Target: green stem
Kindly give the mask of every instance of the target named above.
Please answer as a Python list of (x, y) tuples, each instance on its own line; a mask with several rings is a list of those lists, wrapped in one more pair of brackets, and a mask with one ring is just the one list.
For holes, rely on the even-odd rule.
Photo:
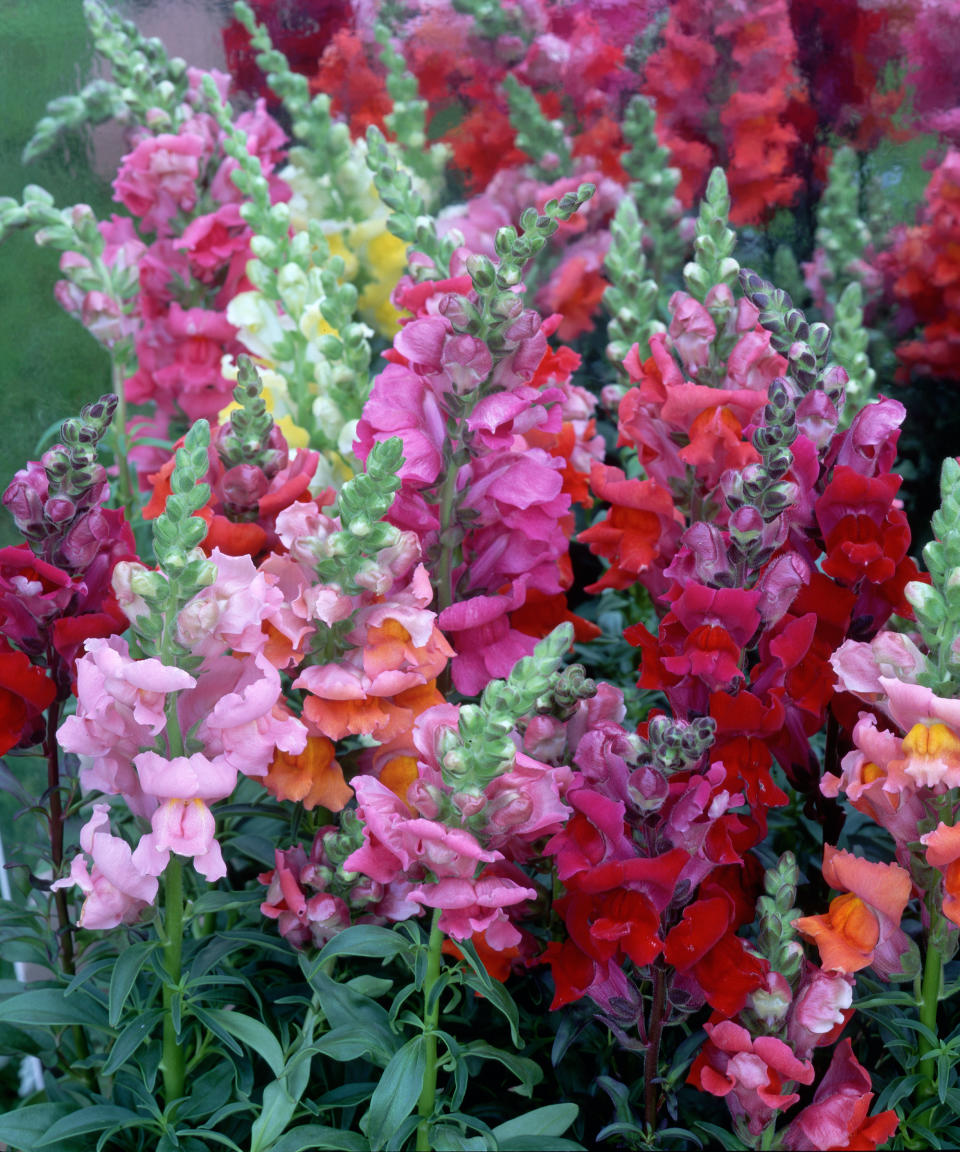
[(439, 506), (439, 528), (440, 554), (438, 562), (437, 589), (437, 609), (438, 613), (451, 606), (453, 602), (452, 574), (453, 560), (456, 545), (451, 538), (451, 532), (456, 516), (456, 502), (458, 469), (451, 459), (440, 491)]
[[(939, 950), (928, 940), (921, 987), (919, 1010), (919, 1021), (938, 1037), (937, 1015), (942, 978), (942, 960)], [(933, 1042), (920, 1032), (918, 1036), (918, 1052), (922, 1062), (918, 1066), (923, 1079), (917, 1087), (917, 1095), (923, 1099), (936, 1095), (937, 1063), (934, 1059), (922, 1060), (924, 1056), (938, 1048), (938, 1042)]]
[(118, 399), (113, 421), (115, 445), (115, 456), (118, 472), (118, 497), (129, 523), (133, 523), (136, 510), (128, 458), (129, 446), (127, 435), (127, 411), (124, 386), (124, 375), (122, 362), (115, 351), (111, 353), (111, 368), (112, 388)]
[(439, 996), (430, 1007), (431, 992), (439, 977), (441, 968), (443, 933), (439, 928), (440, 910), (435, 908), (428, 945), (427, 967), (424, 988), (425, 1011), (424, 1022), (424, 1032), (426, 1039), (426, 1062), (423, 1084), (418, 1104), (418, 1114), (422, 1118), (417, 1130), (416, 1152), (430, 1152), (429, 1133), (429, 1122), (435, 1107), (437, 1081), (437, 1040), (436, 1031), (439, 1020)]
[(185, 1065), (185, 1053), (179, 1042), (172, 1011), (174, 996), (178, 994), (181, 977), (184, 906), (183, 901), (183, 867), (180, 858), (172, 854), (165, 872), (164, 926), (166, 940), (164, 946), (164, 965), (167, 977), (163, 987), (163, 1055), (162, 1064), (165, 1101), (167, 1105), (184, 1095)]

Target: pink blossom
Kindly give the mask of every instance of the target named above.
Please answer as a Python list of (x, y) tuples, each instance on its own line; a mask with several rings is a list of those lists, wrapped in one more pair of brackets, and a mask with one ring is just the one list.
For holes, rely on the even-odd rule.
[(855, 978), (849, 974), (837, 972), (826, 972), (810, 965), (792, 1005), (787, 1026), (787, 1040), (799, 1058), (809, 1058), (814, 1048), (832, 1042), (852, 1014), (852, 1007)]
[(196, 594), (183, 608), (178, 617), (178, 630), (181, 641), (195, 654), (206, 657), (217, 656), (226, 649), (249, 654), (261, 651), (268, 639), (261, 626), (268, 613), (277, 611), (282, 603), (282, 593), (268, 582), (265, 575), (257, 570), (249, 556), (230, 556), (215, 547), (208, 557), (217, 570), (217, 580)]
[(781, 1146), (791, 1152), (812, 1148), (820, 1152), (837, 1148), (875, 1148), (892, 1137), (899, 1124), (896, 1112), (889, 1110), (868, 1119), (868, 1113), (873, 1097), (870, 1076), (853, 1056), (851, 1041), (845, 1038), (837, 1045), (827, 1072), (816, 1089), (812, 1103), (798, 1114), (783, 1134)]
[(375, 380), (357, 428), (357, 439), (354, 449), (360, 459), (365, 460), (373, 443), (398, 436), (403, 440), (404, 461), (398, 474), (407, 484), (415, 488), (431, 485), (436, 481), (444, 464), (443, 451), (446, 435), (446, 418), (436, 396), (423, 377), (416, 375), (407, 365), (389, 364)]
[(475, 879), (470, 876), (442, 877), (435, 883), (422, 883), (409, 891), (409, 899), (427, 907), (443, 909), (438, 927), (454, 939), (467, 939), (477, 932), (485, 932), (487, 943), (497, 951), (520, 944), (521, 934), (511, 922), (505, 910), (537, 897), (536, 890), (490, 868)]
[(191, 421), (202, 418), (213, 419), (231, 398), (233, 385), (222, 376), (221, 363), (224, 353), (237, 351), (236, 329), (222, 313), (198, 308), (184, 309), (174, 301), (166, 313), (145, 324), (136, 341), (138, 371), (126, 381), (127, 399), (134, 403), (155, 402), (162, 411), (170, 415), (182, 411)]
[(908, 732), (915, 724), (930, 721), (938, 721), (955, 730), (960, 730), (960, 700), (942, 698), (935, 695), (932, 690), (917, 684), (903, 683), (898, 679), (880, 676), (879, 683), (886, 700), (881, 702), (881, 707), (898, 725), (903, 731)]
[(139, 815), (148, 815), (154, 805), (143, 793), (131, 765), (132, 759), (141, 748), (150, 746), (166, 725), (165, 705), (168, 693), (196, 686), (196, 680), (184, 670), (167, 666), (153, 658), (137, 661), (130, 658), (127, 641), (116, 636), (106, 639), (87, 640), (86, 652), (77, 665), (77, 714), (66, 719), (57, 732), (61, 748), (92, 758), (92, 762), (81, 768), (81, 780), (86, 789), (96, 789), (111, 794), (122, 793), (133, 811)]
[(788, 1090), (791, 1083), (811, 1084), (815, 1076), (813, 1065), (807, 1060), (798, 1060), (787, 1044), (772, 1036), (752, 1037), (746, 1029), (728, 1019), (718, 1023), (705, 1025), (709, 1039), (691, 1071), (690, 1079), (703, 1090), (725, 1099), (734, 1120), (745, 1118), (750, 1132), (756, 1135), (764, 1130), (778, 1111), (784, 1110), (799, 1100), (799, 1094)]
[(787, 370), (787, 361), (770, 347), (770, 333), (757, 326), (743, 334), (734, 346), (727, 359), (727, 373), (724, 383), (727, 388), (757, 392), (765, 395), (773, 381)]
[(239, 206), (235, 203), (222, 204), (213, 212), (194, 218), (184, 230), (181, 237), (174, 242), (176, 247), (183, 249), (187, 254), (194, 277), (205, 283), (214, 283), (235, 254), (248, 252), (249, 231), (239, 212)]
[(277, 748), (296, 756), (306, 748), (307, 732), (305, 725), (282, 703), (282, 687), (279, 674), (263, 653), (257, 653), (254, 658), (241, 661), (223, 656), (201, 680), (196, 699), (184, 702), (189, 711), (182, 718), (188, 722), (202, 716), (197, 733), (210, 755), (220, 756), (237, 771), (249, 776), (262, 776), (266, 774)]
[(571, 811), (562, 798), (574, 775), (569, 767), (563, 766), (555, 768), (537, 761), (518, 750), (513, 768), (497, 777), (483, 790), (486, 800), (484, 838), (489, 847), (502, 852), (510, 859), (519, 862), (534, 856), (533, 846), (540, 838), (561, 831)]
[(507, 614), (522, 604), (525, 597), (525, 581), (513, 583), (510, 593), (502, 596), (478, 595), (455, 603), (440, 614), (439, 622), (442, 629), (453, 638), (456, 653), (451, 666), (453, 681), (458, 691), (467, 696), (478, 695), (491, 679), (507, 676), (519, 659), (532, 653), (537, 640), (510, 627)]
[(707, 363), (711, 346), (716, 336), (716, 326), (708, 310), (688, 293), (678, 291), (671, 296), (668, 306), (671, 316), (669, 334), (686, 372), (694, 379)]
[(479, 862), (491, 862), (502, 859), (500, 852), (484, 850), (474, 836), (465, 829), (453, 828), (414, 815), (411, 809), (390, 790), (373, 777), (357, 776), (351, 782), (357, 794), (359, 816), (364, 826), (364, 844), (347, 858), (343, 865), (346, 870), (362, 872), (381, 883), (389, 883), (402, 872), (409, 873), (415, 869), (429, 869), (437, 878), (450, 877), (461, 878), (472, 877)]
[(305, 889), (308, 879), (316, 876), (319, 870), (316, 865), (309, 865), (303, 847), (299, 845), (285, 851), (275, 850), (275, 870), (261, 876), (261, 881), (270, 885), (260, 911), (270, 919), (277, 920), (280, 933), (296, 947), (303, 947), (310, 942), (319, 949), (350, 923), (350, 911), (343, 899), (321, 890), (308, 895)]
[(906, 415), (906, 410), (900, 402), (886, 397), (882, 397), (862, 407), (855, 417), (850, 428), (841, 441), (837, 452), (836, 463), (850, 467), (859, 474), (870, 477), (889, 472), (894, 463), (901, 425)]
[(121, 924), (132, 924), (138, 920), (143, 910), (154, 902), (158, 888), (157, 876), (139, 870), (130, 847), (126, 842), (105, 830), (109, 825), (109, 805), (95, 803), (92, 816), (80, 831), (81, 848), (94, 860), (90, 871), (82, 856), (75, 856), (69, 876), (54, 882), (52, 890), (78, 885), (85, 896), (78, 923), (82, 927), (93, 930), (113, 928)]
[(142, 139), (133, 150), (124, 157), (113, 185), (117, 199), (140, 219), (143, 229), (164, 233), (169, 231), (172, 218), (179, 211), (190, 211), (197, 203), (197, 185), (200, 172), (200, 158), (205, 152), (205, 141), (195, 134), (184, 132), (178, 135), (164, 133)]
[(915, 685), (919, 675), (927, 669), (928, 660), (906, 634), (882, 631), (869, 643), (846, 640), (829, 659), (837, 676), (839, 690), (851, 692), (867, 703), (877, 703), (885, 695), (881, 682), (881, 677)]
[(236, 788), (237, 770), (221, 757), (210, 758), (202, 753), (167, 759), (147, 750), (133, 758), (144, 792), (157, 798), (161, 802), (151, 816), (152, 833), (142, 839), (134, 855), (134, 862), (154, 875), (165, 867), (171, 851), (181, 856), (194, 858), (195, 868), (211, 882), (224, 876), (226, 871), (219, 845), (215, 839), (215, 819), (207, 804), (225, 798)]

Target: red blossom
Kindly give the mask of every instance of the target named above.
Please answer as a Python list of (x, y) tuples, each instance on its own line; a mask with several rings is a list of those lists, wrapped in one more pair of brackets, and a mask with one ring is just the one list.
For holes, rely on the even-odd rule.
[(4, 639), (0, 637), (0, 756), (21, 743), (28, 746), (36, 743), (43, 738), (44, 722), (43, 713), (53, 702), (57, 695), (56, 685), (41, 668), (33, 666), (26, 654), (16, 650)]

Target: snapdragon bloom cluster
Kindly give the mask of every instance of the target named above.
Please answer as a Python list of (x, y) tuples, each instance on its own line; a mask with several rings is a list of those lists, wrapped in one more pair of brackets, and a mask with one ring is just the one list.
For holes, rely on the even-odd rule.
[[(438, 928), (454, 941), (471, 940), (494, 973), (504, 979), (515, 961), (531, 961), (538, 950), (535, 937), (523, 927), (534, 900), (542, 899), (541, 881), (525, 869), (541, 857), (546, 839), (562, 830), (571, 813), (565, 797), (574, 776), (564, 757), (563, 727), (550, 718), (559, 710), (577, 711), (579, 731), (589, 729), (593, 718), (576, 704), (579, 683), (566, 701), (540, 701), (544, 710), (521, 718), (504, 734), (508, 721), (500, 721), (472, 746), (468, 733), (482, 727), (483, 706), (440, 703), (421, 712), (403, 732), (363, 754), (360, 773), (351, 779), (358, 805), (341, 816), (340, 827), (321, 829), (308, 859), (300, 849), (277, 853), (277, 869), (261, 878), (270, 885), (263, 911), (279, 921), (280, 931), (298, 945), (321, 944), (353, 917), (361, 922), (390, 922), (436, 910)], [(544, 758), (532, 752), (531, 734), (538, 731), (537, 748)], [(511, 690), (498, 681), (491, 689)], [(596, 689), (587, 681), (588, 695)]]
[[(472, 16), (446, 1), (407, 14), (398, 27), (397, 46), (428, 107), (427, 131), (450, 150), (451, 166), (471, 194), (482, 193), (499, 172), (521, 165), (527, 157), (511, 116), (506, 81), (510, 77), (528, 90), (547, 119), (564, 121), (572, 156), (600, 158), (616, 171), (622, 142), (618, 123), (626, 98), (638, 89), (639, 77), (627, 65), (624, 47), (649, 30), (662, 4), (633, 5), (538, 2), (505, 7), (497, 14), (496, 25), (479, 26)], [(370, 11), (356, 5), (352, 27), (340, 26), (325, 49), (310, 79), (317, 90), (331, 93), (334, 112), (349, 122), (354, 135), (363, 135), (371, 124), (383, 129), (391, 104), (383, 69), (378, 59)], [(561, 156), (546, 157), (560, 176)]]
[[(319, 453), (305, 447), (292, 451), (276, 421), (266, 411), (259, 380), (248, 357), (240, 357), (242, 380), (233, 392), (238, 405), (215, 432), (208, 447), (209, 469), (203, 481), (210, 487), (210, 500), (197, 514), (207, 523), (207, 533), (201, 545), (208, 554), (215, 548), (234, 556), (248, 555), (256, 559), (282, 547), (276, 533), (276, 517), (285, 508), (309, 494), (319, 461)], [(171, 479), (176, 461), (172, 456), (150, 479), (154, 492), (142, 513), (150, 521), (162, 514), (171, 491)], [(332, 492), (317, 493), (322, 504), (332, 498)]]
[[(688, 207), (701, 193), (710, 170), (719, 163), (727, 171), (733, 205), (730, 219), (738, 224), (760, 222), (775, 205), (790, 205), (803, 182), (796, 172), (797, 159), (812, 127), (806, 89), (798, 68), (797, 49), (787, 0), (766, 0), (748, 7), (732, 2), (704, 6), (696, 0), (679, 0), (669, 6), (662, 43), (646, 63), (644, 93), (656, 102), (661, 143), (670, 149), (672, 161), (683, 174), (677, 194)], [(718, 118), (713, 115), (711, 94), (720, 82), (729, 91)]]
[(105, 507), (111, 490), (105, 468), (96, 460), (97, 444), (108, 427), (116, 405), (116, 396), (108, 395), (85, 408), (80, 418), (65, 422), (62, 429), (65, 442), (54, 445), (40, 459), (17, 472), (2, 498), (25, 542), (0, 549), (0, 616), (4, 625), (0, 653), (0, 697), (4, 716), (0, 741), (4, 752), (21, 743), (28, 746), (43, 738), (43, 712), (56, 701), (68, 699), (75, 676), (75, 661), (86, 638), (106, 637), (123, 630), (127, 624), (111, 590), (111, 576), (117, 564), (137, 557), (133, 534), (122, 511)]
[(960, 328), (957, 321), (958, 287), (960, 283), (960, 265), (954, 257), (960, 228), (960, 149), (951, 147), (936, 168), (925, 193), (925, 201), (917, 225), (895, 229), (891, 248), (881, 256), (881, 264), (892, 283), (893, 296), (903, 310), (902, 331), (915, 325), (922, 327), (919, 338), (903, 341), (896, 349), (901, 362), (900, 377), (905, 381), (916, 375), (931, 375), (953, 380), (960, 378)]
[[(195, 657), (193, 673), (153, 657), (137, 659), (123, 637), (89, 641), (78, 664), (77, 711), (59, 727), (59, 746), (83, 756), (80, 779), (86, 789), (121, 797), (129, 811), (149, 822), (150, 829), (133, 848), (107, 830), (107, 805), (97, 806), (80, 839), (91, 862), (78, 855), (62, 885), (78, 884), (85, 896), (79, 923), (94, 929), (133, 922), (156, 895), (157, 881), (172, 853), (192, 859), (195, 869), (210, 882), (227, 874), (210, 806), (234, 792), (239, 774), (264, 778), (278, 749), (294, 756), (307, 746), (307, 729), (284, 702), (280, 674), (265, 652), (269, 638), (263, 623), (282, 609), (283, 593), (255, 568), (250, 558), (229, 557), (214, 549), (209, 562), (210, 583), (189, 600), (177, 616), (177, 640)], [(113, 583), (122, 606), (133, 624), (146, 609), (142, 594), (165, 577), (135, 564), (119, 565)]]
[[(805, 918), (797, 925), (819, 948), (825, 965), (850, 973), (869, 967), (883, 980), (917, 968), (916, 948), (898, 925), (915, 891), (925, 894), (920, 916), (946, 957), (956, 949), (956, 926), (960, 925), (960, 838), (955, 827), (959, 814), (956, 796), (960, 781), (960, 706), (954, 698), (935, 692), (928, 684), (937, 682), (936, 652), (925, 653), (908, 634), (884, 631), (869, 643), (846, 641), (831, 658), (840, 688), (856, 698), (860, 710), (852, 733), (854, 747), (842, 760), (839, 773), (826, 773), (820, 786), (827, 796), (845, 795), (853, 807), (884, 828), (893, 839), (896, 863), (877, 863), (825, 846), (823, 873), (838, 895), (825, 913)], [(918, 603), (935, 592), (923, 585), (914, 585)]]
[[(599, 457), (603, 447), (592, 422), (596, 399), (569, 379), (577, 357), (547, 349), (548, 328), (533, 309), (523, 309), (520, 296), (502, 348), (492, 351), (481, 338), (464, 331), (459, 321), (476, 300), (468, 275), (416, 285), (402, 281), (395, 300), (414, 313), (396, 336), (388, 367), (375, 380), (358, 429), (355, 451), (364, 460), (374, 443), (397, 435), (403, 442), (402, 486), (388, 519), (399, 527), (415, 532), (439, 579), (439, 623), (456, 651), (451, 670), (455, 687), (466, 695), (476, 695), (491, 678), (506, 675), (518, 659), (532, 652), (536, 639), (569, 616), (564, 593), (572, 581), (569, 553), (573, 500), (589, 500), (582, 483), (591, 460)], [(441, 553), (459, 552), (438, 571)], [(588, 624), (581, 622), (581, 635), (590, 635)]]
[[(648, 478), (634, 481), (605, 466), (594, 467), (594, 490), (614, 502), (608, 517), (580, 536), (612, 563), (597, 587), (624, 587), (638, 579), (666, 609), (656, 635), (639, 623), (627, 635), (642, 651), (640, 686), (664, 691), (678, 719), (708, 714), (717, 722), (717, 756), (727, 767), (730, 789), (743, 790), (763, 828), (762, 809), (783, 799), (768, 773), (774, 755), (796, 786), (810, 792), (820, 772), (811, 759), (809, 737), (821, 729), (834, 694), (828, 657), (855, 628), (857, 636), (874, 635), (894, 611), (910, 613), (902, 592), (919, 573), (908, 553), (909, 529), (895, 498), (901, 480), (890, 471), (904, 408), (885, 398), (861, 410), (846, 433), (837, 431), (837, 408), (829, 390), (844, 383), (843, 369), (829, 368), (820, 386), (801, 392), (794, 367), (771, 344), (771, 333), (758, 323), (759, 310), (748, 298), (734, 302), (724, 289), (710, 289), (704, 305), (684, 293), (674, 297), (670, 332), (652, 337), (648, 361), (633, 353), (626, 364), (637, 384), (620, 403), (620, 442), (635, 447)], [(764, 469), (775, 450), (775, 481)], [(719, 304), (725, 327), (714, 321)]]
[[(111, 348), (122, 339), (132, 340), (136, 369), (123, 385), (128, 402), (152, 406), (151, 416), (138, 419), (139, 432), (157, 437), (176, 436), (185, 425), (201, 418), (211, 419), (229, 402), (232, 385), (220, 370), (223, 355), (243, 350), (225, 313), (227, 303), (245, 287), (251, 232), (239, 211), (243, 198), (231, 177), (238, 163), (226, 154), (221, 130), (206, 105), (201, 81), (210, 74), (225, 100), (230, 82), (230, 76), (191, 69), (184, 101), (172, 116), (159, 109), (136, 128), (113, 185), (115, 198), (133, 218), (115, 216), (99, 225), (105, 243), (102, 260), (117, 285), (132, 280), (130, 298), (110, 298), (97, 290), (83, 291), (68, 280), (58, 286), (59, 301)], [(246, 133), (248, 149), (260, 159), (274, 201), (289, 199), (289, 189), (275, 174), (287, 138), (261, 99), (252, 109), (237, 116), (237, 126)], [(163, 462), (157, 449), (141, 446), (133, 455), (144, 474)], [(60, 264), (67, 273), (86, 258), (67, 251)]]

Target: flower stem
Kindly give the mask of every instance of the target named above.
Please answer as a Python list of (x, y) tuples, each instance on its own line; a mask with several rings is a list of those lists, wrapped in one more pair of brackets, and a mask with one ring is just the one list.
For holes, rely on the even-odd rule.
[[(59, 762), (59, 750), (56, 737), (59, 721), (61, 704), (58, 698), (48, 708), (46, 718), (46, 729), (43, 748), (47, 763), (47, 793), (49, 800), (48, 822), (53, 870), (55, 877), (59, 877), (63, 864), (64, 818), (60, 785)], [(66, 893), (62, 888), (54, 893), (58, 925), (58, 948), (62, 972), (69, 977), (75, 976), (75, 963), (72, 932), (68, 911)]]
[[(924, 963), (919, 1006), (919, 1021), (938, 1037), (937, 1015), (942, 979), (942, 959), (939, 951), (929, 939)], [(919, 1098), (928, 1098), (936, 1094), (937, 1062), (933, 1059), (922, 1060), (924, 1056), (936, 1049), (937, 1043), (929, 1039), (921, 1032), (918, 1036), (918, 1053), (922, 1061), (919, 1065), (919, 1070), (924, 1079), (918, 1085), (917, 1091)]]
[(117, 407), (114, 416), (115, 457), (118, 475), (118, 495), (120, 504), (124, 511), (128, 522), (132, 524), (134, 520), (135, 508), (132, 483), (128, 459), (129, 445), (127, 433), (127, 411), (124, 384), (124, 371), (119, 357), (115, 351), (111, 353), (111, 365), (112, 387), (118, 398)]
[(165, 1100), (168, 1105), (174, 1100), (183, 1096), (185, 1073), (185, 1053), (179, 1042), (173, 1015), (173, 1000), (179, 989), (181, 978), (183, 928), (183, 867), (180, 858), (172, 854), (165, 872), (164, 928), (165, 932), (164, 965), (167, 976), (163, 988), (163, 1053), (162, 1064)]
[(440, 552), (437, 568), (437, 608), (438, 614), (453, 604), (454, 592), (452, 585), (453, 559), (457, 545), (452, 538), (452, 531), (456, 517), (456, 504), (458, 469), (451, 459), (440, 491), (439, 508), (439, 530)]
[(435, 909), (428, 944), (427, 966), (424, 987), (425, 1014), (424, 1019), (424, 1028), (426, 1040), (426, 1063), (422, 1088), (418, 1104), (418, 1114), (422, 1118), (417, 1130), (416, 1152), (430, 1152), (429, 1133), (429, 1122), (435, 1107), (437, 1081), (437, 1042), (436, 1031), (439, 1020), (439, 997), (430, 1005), (431, 992), (440, 975), (443, 934), (439, 927), (441, 909)]
[(666, 982), (664, 970), (655, 962), (652, 967), (652, 1003), (647, 1031), (647, 1045), (644, 1061), (644, 1116), (646, 1127), (651, 1132), (655, 1130), (657, 1120), (659, 1055), (660, 1043), (663, 1028), (666, 1003)]

